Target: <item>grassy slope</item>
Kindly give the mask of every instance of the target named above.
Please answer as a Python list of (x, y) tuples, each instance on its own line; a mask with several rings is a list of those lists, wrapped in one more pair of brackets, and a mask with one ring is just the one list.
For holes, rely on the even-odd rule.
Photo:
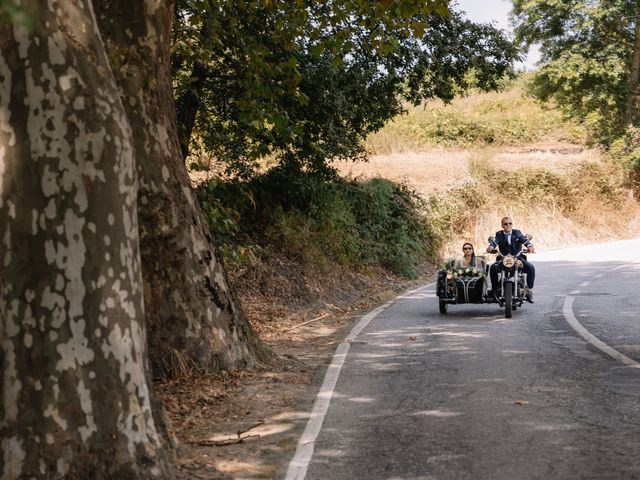
[(429, 199), (428, 218), (435, 236), (442, 240), (443, 253), (457, 252), (463, 240), (484, 246), (487, 236), (498, 230), (500, 216), (511, 215), (518, 227), (533, 234), (539, 247), (550, 248), (573, 243), (584, 243), (608, 239), (613, 228), (618, 238), (640, 235), (640, 209), (625, 186), (622, 169), (600, 151), (586, 147), (579, 127), (563, 121), (557, 110), (543, 108), (525, 95), (519, 84), (502, 93), (477, 93), (445, 105), (435, 102), (409, 109), (408, 113), (370, 137), (368, 142), (372, 157), (368, 164), (338, 165), (345, 176), (382, 177), (404, 182)]
[(559, 112), (550, 108), (543, 108), (534, 100), (524, 94), (523, 79), (503, 92), (477, 93), (457, 99), (447, 106), (440, 101), (434, 101), (415, 107), (409, 106), (406, 114), (389, 123), (385, 128), (369, 137), (368, 142), (371, 152), (378, 154), (424, 150), (435, 146), (454, 147), (476, 147), (480, 145), (511, 145), (534, 142), (544, 140), (578, 142), (582, 139), (583, 133), (578, 126), (563, 121)]

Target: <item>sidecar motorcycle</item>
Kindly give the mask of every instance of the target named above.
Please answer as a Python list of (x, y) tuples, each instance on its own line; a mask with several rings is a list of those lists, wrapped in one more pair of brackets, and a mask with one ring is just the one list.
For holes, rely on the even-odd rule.
[[(497, 256), (499, 288), (496, 292), (487, 293), (488, 273), (488, 265), (482, 272), (475, 269), (453, 267), (440, 270), (437, 276), (436, 291), (439, 301), (439, 310), (441, 314), (446, 314), (449, 306), (453, 304), (487, 304), (496, 303), (504, 310), (506, 318), (512, 318), (513, 311), (521, 307), (526, 300), (526, 275), (523, 270), (522, 259), (526, 260), (527, 249), (523, 249), (518, 255)], [(489, 243), (493, 243), (493, 237), (489, 237)]]

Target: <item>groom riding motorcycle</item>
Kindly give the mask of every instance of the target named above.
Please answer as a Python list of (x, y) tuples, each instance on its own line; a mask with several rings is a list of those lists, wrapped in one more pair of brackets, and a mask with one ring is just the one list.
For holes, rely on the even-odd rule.
[(523, 270), (527, 276), (527, 291), (525, 295), (526, 300), (533, 304), (533, 290), (535, 279), (535, 267), (528, 261), (522, 252), (524, 245), (530, 253), (535, 253), (535, 248), (528, 238), (518, 229), (513, 229), (513, 223), (511, 217), (505, 217), (501, 220), (502, 230), (496, 232), (495, 237), (486, 249), (487, 253), (498, 253), (497, 261), (490, 266), (490, 276), (493, 296), (496, 296), (497, 289), (499, 289), (498, 274), (498, 266), (503, 256), (508, 255), (516, 256), (523, 264)]

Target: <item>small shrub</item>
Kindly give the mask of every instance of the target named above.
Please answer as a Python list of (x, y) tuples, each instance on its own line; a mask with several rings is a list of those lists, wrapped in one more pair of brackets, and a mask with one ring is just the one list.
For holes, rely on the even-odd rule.
[(636, 127), (628, 127), (625, 134), (614, 141), (611, 146), (608, 153), (608, 157), (620, 165), (621, 165), (625, 172), (627, 184), (633, 189), (635, 197), (640, 199), (640, 128)]
[(480, 216), (482, 211), (490, 202), (492, 192), (482, 180), (474, 180), (460, 187), (455, 188), (443, 194), (434, 194), (429, 197), (425, 210), (427, 219), (427, 235), (436, 252), (439, 252), (443, 245), (454, 235), (461, 235), (470, 230)]

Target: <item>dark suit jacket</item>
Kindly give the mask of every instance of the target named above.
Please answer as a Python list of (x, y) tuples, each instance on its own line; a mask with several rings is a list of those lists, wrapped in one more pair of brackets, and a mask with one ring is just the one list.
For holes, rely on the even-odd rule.
[(530, 241), (523, 235), (521, 231), (513, 228), (511, 236), (511, 244), (508, 243), (506, 235), (503, 230), (496, 232), (495, 239), (491, 245), (499, 250), (501, 255), (508, 255), (506, 254), (516, 255), (520, 253), (523, 245), (528, 247), (532, 245)]

